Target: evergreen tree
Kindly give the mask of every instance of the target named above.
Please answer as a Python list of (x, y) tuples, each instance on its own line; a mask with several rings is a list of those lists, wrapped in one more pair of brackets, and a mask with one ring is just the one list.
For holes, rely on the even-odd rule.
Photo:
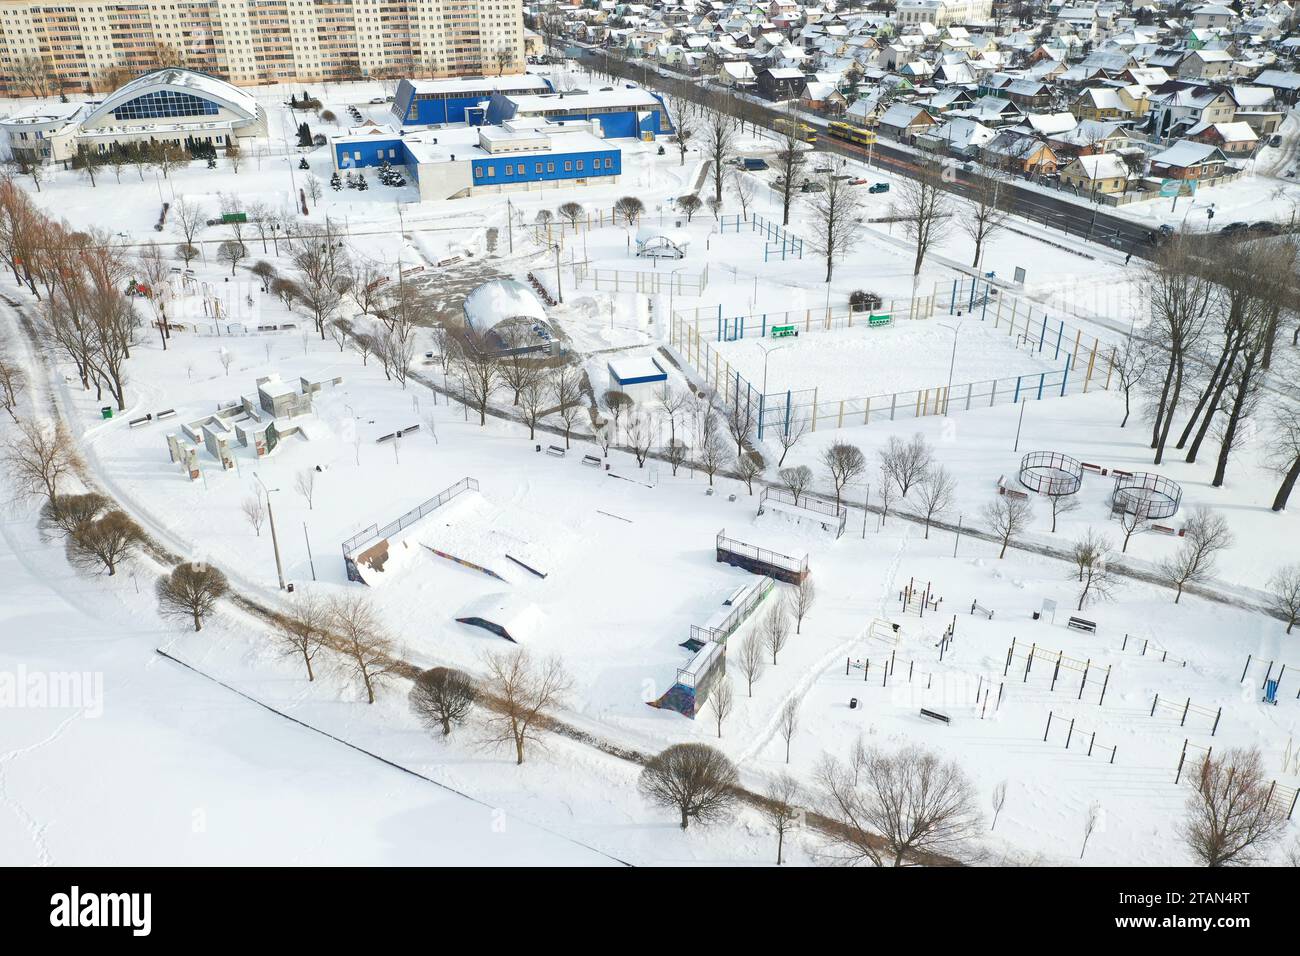
[(368, 184), (364, 174), (359, 174), (356, 183), (356, 188), (360, 191), (364, 191), (368, 189)]
[(307, 170), (310, 168), (308, 163), (304, 156), (304, 158), (301, 158), (299, 163), (298, 168), (302, 170)]
[(340, 191), (342, 188), (342, 183), (338, 173), (336, 170), (332, 176), (329, 185), (335, 191)]

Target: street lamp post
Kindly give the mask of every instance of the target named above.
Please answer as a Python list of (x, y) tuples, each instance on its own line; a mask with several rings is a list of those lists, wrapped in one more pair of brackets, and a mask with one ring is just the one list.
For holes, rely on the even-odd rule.
[(944, 416), (948, 418), (950, 395), (954, 373), (958, 336), (960, 325), (949, 325), (945, 323), (938, 323), (943, 327), (951, 330), (954, 334), (953, 345), (950, 363), (950, 367), (947, 386), (944, 397)]
[(763, 349), (764, 353), (764, 358), (762, 388), (762, 393), (766, 396), (768, 361), (773, 352), (787, 348), (788, 346), (777, 345), (767, 349)]
[(280, 590), (285, 590), (285, 584), (280, 553), (278, 547), (278, 540), (273, 508), (270, 495), (280, 489), (269, 489), (257, 474), (253, 475), (265, 492), (267, 500), (268, 514), (279, 585)]

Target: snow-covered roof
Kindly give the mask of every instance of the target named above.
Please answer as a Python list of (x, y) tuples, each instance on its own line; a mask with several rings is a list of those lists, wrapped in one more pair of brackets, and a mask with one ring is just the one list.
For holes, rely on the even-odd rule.
[(547, 317), (543, 304), (530, 288), (517, 280), (502, 278), (488, 281), (475, 289), (466, 297), (463, 308), (468, 321), (478, 332), (485, 332), (504, 321), (521, 318), (545, 321)]
[(137, 97), (160, 91), (187, 93), (213, 103), (234, 113), (240, 118), (251, 121), (258, 117), (258, 103), (252, 94), (229, 83), (199, 72), (178, 68), (165, 68), (150, 72), (136, 78), (118, 88), (85, 117), (84, 123), (88, 125)]
[(1218, 148), (1209, 144), (1181, 140), (1163, 151), (1151, 157), (1152, 163), (1182, 167), (1194, 166), (1209, 161), (1223, 161), (1227, 159)]

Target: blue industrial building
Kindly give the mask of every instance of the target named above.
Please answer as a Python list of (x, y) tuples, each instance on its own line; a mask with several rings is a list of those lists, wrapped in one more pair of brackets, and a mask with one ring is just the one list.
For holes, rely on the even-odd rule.
[(530, 74), (510, 76), (424, 80), (402, 79), (397, 88), (392, 109), (398, 123), (405, 126), (462, 123), (478, 125), (484, 121), (483, 106), (495, 93), (520, 95), (548, 93), (552, 88), (545, 78)]
[(594, 181), (615, 182), (621, 174), (621, 150), (593, 133), (599, 125), (578, 121), (562, 124), (523, 119), (498, 125), (408, 132), (374, 127), (335, 138), (332, 145), (335, 168), (342, 171), (379, 166), (385, 162), (406, 167), (418, 185), (422, 200), (442, 200), (486, 192), (587, 184)]
[(572, 92), (520, 94), (501, 91), (493, 93), (487, 107), (486, 123), (497, 124), (523, 118), (544, 119), (555, 124), (575, 121), (598, 121), (601, 136), (612, 138), (634, 138), (653, 141), (657, 136), (671, 133), (673, 128), (667, 109), (657, 93), (629, 85), (624, 87)]

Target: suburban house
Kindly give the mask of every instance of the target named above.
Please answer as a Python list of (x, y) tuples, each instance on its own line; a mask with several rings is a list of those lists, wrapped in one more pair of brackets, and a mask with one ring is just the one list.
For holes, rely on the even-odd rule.
[(935, 124), (936, 120), (925, 108), (908, 104), (896, 103), (881, 115), (879, 123), (880, 130), (884, 135), (901, 140), (909, 141)]
[(1092, 194), (1109, 194), (1125, 192), (1129, 181), (1129, 168), (1122, 157), (1113, 153), (1079, 156), (1061, 170), (1061, 184), (1074, 188), (1081, 193)]
[(1226, 155), (1217, 146), (1183, 140), (1150, 158), (1150, 176), (1166, 179), (1203, 180), (1216, 178), (1234, 170), (1228, 164)]
[(1187, 138), (1199, 143), (1203, 143), (1218, 147), (1227, 156), (1249, 156), (1259, 144), (1259, 138), (1249, 124), (1243, 121), (1237, 122), (1208, 124), (1196, 127), (1188, 131)]

